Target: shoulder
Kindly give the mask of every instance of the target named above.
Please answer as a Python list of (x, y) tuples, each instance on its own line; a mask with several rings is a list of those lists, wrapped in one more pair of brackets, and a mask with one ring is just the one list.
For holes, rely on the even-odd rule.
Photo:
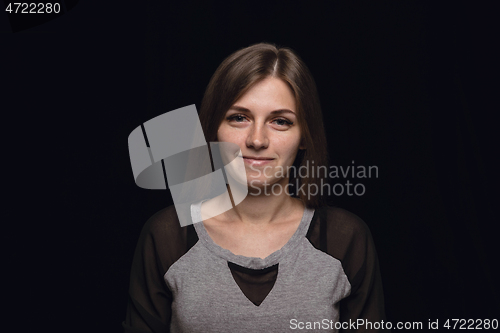
[(169, 243), (171, 239), (178, 238), (182, 234), (182, 230), (174, 206), (169, 206), (157, 212), (150, 217), (143, 226), (142, 230), (139, 237), (139, 243), (156, 247), (160, 244)]
[(181, 229), (180, 223), (174, 205), (172, 205), (162, 209), (151, 216), (146, 222), (143, 228), (143, 233), (148, 233), (156, 235), (161, 235), (167, 233), (172, 233), (179, 232)]
[(327, 225), (327, 229), (331, 230), (332, 228), (337, 233), (339, 233), (345, 236), (367, 236), (370, 232), (368, 225), (357, 215), (349, 211), (342, 208), (329, 206), (325, 206), (318, 209), (324, 211), (324, 217)]
[(370, 231), (366, 223), (359, 217), (355, 214), (339, 207), (324, 206), (317, 208), (309, 230), (308, 237), (312, 244), (319, 249), (342, 261), (351, 257), (351, 255), (361, 256), (365, 255), (368, 248), (372, 247), (373, 242)]
[(138, 251), (144, 255), (157, 258), (157, 262), (160, 263), (164, 272), (176, 261), (186, 253), (198, 240), (196, 234), (192, 225), (181, 227), (176, 211), (174, 206), (169, 206), (157, 212), (148, 219), (143, 228), (138, 243)]

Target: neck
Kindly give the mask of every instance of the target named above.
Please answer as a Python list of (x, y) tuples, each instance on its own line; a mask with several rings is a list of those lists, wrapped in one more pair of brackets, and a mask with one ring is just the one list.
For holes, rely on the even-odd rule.
[[(249, 188), (249, 193), (238, 205), (233, 205), (233, 209), (226, 212), (226, 216), (228, 220), (237, 221), (254, 225), (265, 225), (284, 218), (290, 215), (291, 212), (301, 204), (297, 199), (290, 197), (284, 190), (274, 192), (281, 192), (275, 195), (272, 191), (272, 186), (258, 188), (258, 190), (254, 188)], [(281, 189), (284, 189), (286, 184), (288, 184), (288, 179), (282, 179), (279, 183)], [(232, 194), (230, 189), (229, 191), (230, 195)]]

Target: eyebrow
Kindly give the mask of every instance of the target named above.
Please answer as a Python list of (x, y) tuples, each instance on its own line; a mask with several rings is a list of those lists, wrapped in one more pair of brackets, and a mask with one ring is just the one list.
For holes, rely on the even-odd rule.
[[(234, 105), (230, 107), (229, 110), (232, 110), (242, 112), (250, 112), (252, 111), (248, 109), (240, 106)], [(271, 114), (275, 114), (290, 113), (295, 115), (295, 112), (291, 111), (293, 110), (285, 109), (279, 109), (270, 112)]]

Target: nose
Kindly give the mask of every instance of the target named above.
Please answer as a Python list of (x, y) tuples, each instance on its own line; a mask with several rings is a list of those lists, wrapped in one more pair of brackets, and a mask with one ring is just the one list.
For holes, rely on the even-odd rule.
[(253, 148), (257, 150), (267, 148), (269, 144), (269, 140), (267, 135), (267, 131), (264, 125), (259, 125), (255, 124), (251, 126), (250, 131), (248, 135), (246, 140), (246, 144), (248, 148)]

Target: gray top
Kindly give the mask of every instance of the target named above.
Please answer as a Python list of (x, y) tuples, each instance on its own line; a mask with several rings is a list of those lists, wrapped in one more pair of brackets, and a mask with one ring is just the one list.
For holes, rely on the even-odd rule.
[[(298, 228), (289, 241), (280, 249), (264, 259), (247, 257), (236, 255), (214, 243), (202, 223), (194, 224), (200, 242), (196, 243), (187, 253), (171, 266), (164, 276), (167, 285), (173, 293), (171, 332), (286, 332), (291, 330), (291, 320), (295, 319), (300, 322), (315, 321), (319, 322), (326, 318), (337, 321), (339, 316), (338, 302), (349, 294), (351, 287), (340, 261), (314, 248), (305, 236), (312, 218), (314, 211), (306, 208)], [(228, 266), (228, 261), (244, 267), (258, 270), (278, 264), (277, 278), (272, 289), (259, 307), (252, 303), (243, 293), (235, 281)], [(198, 220), (201, 204), (192, 207), (192, 214), (199, 214), (193, 219)]]
[[(363, 319), (369, 322), (380, 322), (385, 319), (382, 285), (375, 247), (368, 227), (358, 216), (339, 208), (323, 206), (315, 210), (305, 209), (301, 222), (295, 233), (282, 248), (263, 259), (236, 255), (214, 243), (202, 223), (181, 227), (174, 206), (162, 210), (150, 218), (144, 227), (140, 236), (132, 265), (127, 313), (123, 326), (126, 333), (151, 332), (286, 332), (292, 331), (323, 332), (329, 331), (336, 332), (335, 325)], [(191, 216), (199, 222), (201, 204), (191, 206)], [(363, 326), (352, 332), (376, 332)]]

